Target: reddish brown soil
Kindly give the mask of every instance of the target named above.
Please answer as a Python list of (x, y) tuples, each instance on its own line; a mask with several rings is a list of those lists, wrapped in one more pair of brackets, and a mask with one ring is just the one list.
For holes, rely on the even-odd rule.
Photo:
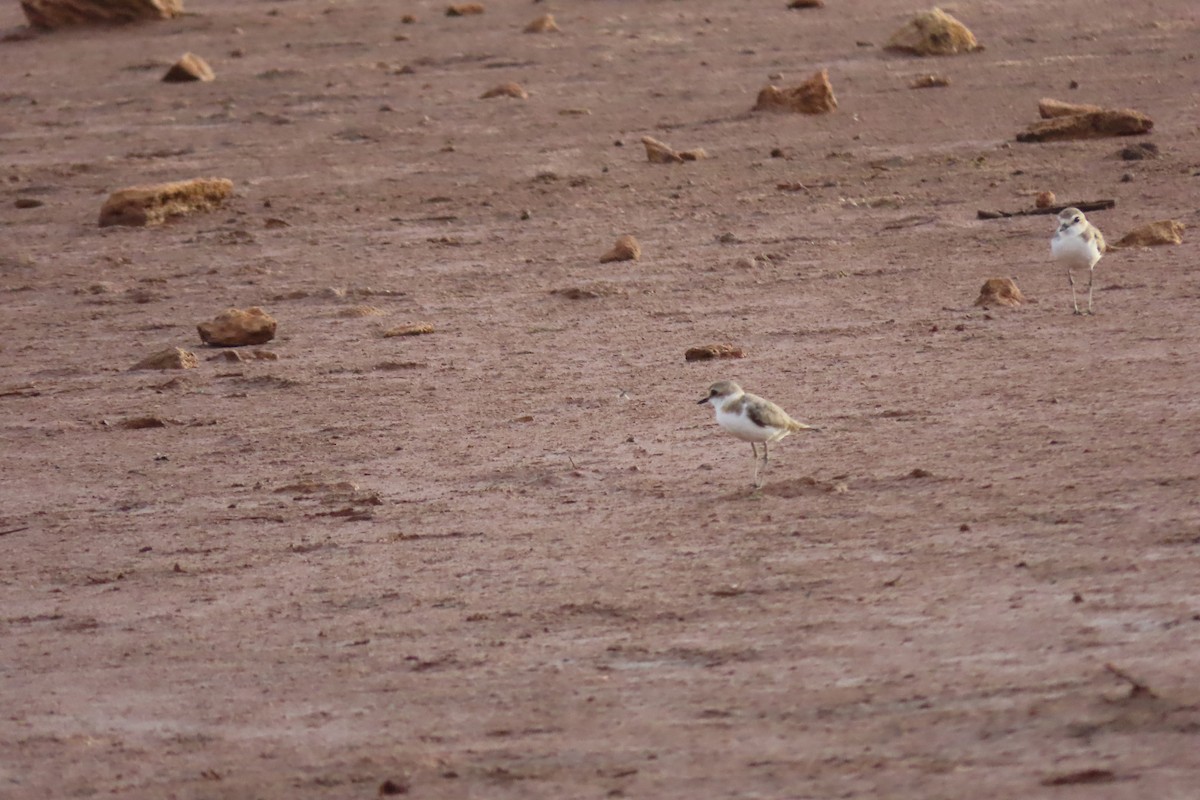
[[(1192, 0), (967, 2), (953, 8), (988, 48), (975, 55), (925, 61), (886, 54), (877, 46), (917, 7), (907, 0), (831, 0), (824, 10), (786, 11), (784, 1), (489, 2), (486, 15), (447, 19), (439, 2), (194, 2), (183, 20), (100, 31), (68, 31), (0, 43), (0, 172), (7, 190), (0, 206), (0, 797), (343, 798), (406, 790), (411, 797), (1194, 798), (1200, 781), (1200, 279), (1192, 230), (1200, 223), (1200, 26)], [(1073, 317), (1063, 271), (1048, 261), (1049, 216), (978, 222), (977, 208), (1024, 209), (1042, 189), (1066, 201), (1115, 197), (1116, 209), (1091, 215), (1111, 241), (1141, 222), (1173, 217), (1191, 226), (1182, 246), (1110, 253), (1098, 267), (1097, 317)], [(824, 430), (777, 446), (764, 492), (750, 493), (750, 449), (719, 430), (697, 400), (713, 380), (732, 376)], [(1160, 159), (1125, 163), (1114, 154), (1131, 140), (1016, 145), (1044, 97), (1139, 109), (1153, 116)], [(121, 186), (199, 176), (232, 178), (238, 195), (226, 209), (151, 229), (97, 228), (102, 199)], [(281, 321), (275, 361), (214, 362), (193, 327), (229, 306), (263, 305)], [(746, 113), (768, 81), (788, 86), (827, 66), (841, 106), (823, 117)], [(990, 312), (971, 306), (984, 279), (1012, 275), (1034, 303)], [(197, 351), (201, 366), (185, 372), (129, 372), (145, 354), (174, 345)], [(214, 65), (215, 83), (168, 86), (158, 77), (186, 50)], [(713, 156), (680, 166), (647, 164), (641, 135)], [(744, 361), (684, 362), (686, 348), (723, 341), (747, 349)], [(642, 242), (642, 260), (600, 265), (598, 258), (625, 232)], [(549, 9), (563, 33), (526, 36), (522, 26)], [(529, 100), (478, 98), (507, 80), (525, 86)], [(432, 335), (383, 338), (385, 328), (427, 321)], [(0, 28), (14, 33), (23, 21), (15, 1), (0, 9)], [(951, 77), (948, 89), (908, 89), (929, 72)], [(122, 427), (149, 416), (166, 427)]]

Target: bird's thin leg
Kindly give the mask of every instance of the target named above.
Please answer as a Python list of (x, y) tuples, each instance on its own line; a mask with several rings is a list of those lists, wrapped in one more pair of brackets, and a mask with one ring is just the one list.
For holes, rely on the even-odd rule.
[(1070, 268), (1068, 268), (1068, 278), (1071, 289), (1074, 314), (1078, 315), (1082, 313), (1079, 308), (1076, 297), (1075, 284), (1072, 272)]
[(757, 446), (755, 442), (751, 442), (752, 449), (754, 457), (753, 485), (757, 488), (762, 487), (759, 478), (759, 470), (760, 462), (757, 449)]
[(1086, 313), (1089, 315), (1094, 315), (1093, 306), (1093, 291), (1094, 271), (1094, 267), (1089, 269), (1088, 296), (1087, 309)]

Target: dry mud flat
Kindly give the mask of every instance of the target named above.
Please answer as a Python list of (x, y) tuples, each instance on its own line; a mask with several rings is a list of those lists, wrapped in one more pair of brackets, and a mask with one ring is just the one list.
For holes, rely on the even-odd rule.
[[(165, 798), (530, 797), (1193, 798), (1200, 781), (1200, 504), (1200, 273), (1196, 268), (1200, 25), (1191, 1), (961, 3), (952, 8), (987, 48), (969, 55), (914, 60), (879, 47), (916, 7), (877, 0), (790, 11), (780, 2), (488, 2), (484, 14), (448, 18), (441, 3), (210, 2), (168, 23), (23, 36), (16, 2), (0, 9), (0, 166), (7, 191), (0, 208), (0, 796)], [(1175, 218), (1188, 226), (1182, 246), (1113, 251), (1099, 265), (1096, 318), (1072, 317), (1064, 274), (1047, 260), (1048, 216), (978, 221), (977, 209), (1027, 209), (1042, 190), (1063, 200), (1115, 198), (1115, 209), (1089, 215), (1111, 240), (1145, 222)], [(696, 399), (716, 379), (734, 378), (824, 431), (778, 446), (762, 494), (749, 493), (750, 449), (719, 431)], [(1122, 161), (1123, 139), (1018, 145), (1042, 97), (1140, 110), (1154, 119), (1158, 159)], [(224, 208), (151, 228), (97, 227), (103, 199), (119, 188), (195, 177), (228, 177), (236, 188)], [(195, 326), (230, 307), (263, 306), (279, 323), (267, 356), (234, 360), (200, 344)], [(797, 84), (827, 68), (839, 108), (821, 116), (748, 113), (763, 86)], [(1012, 276), (1029, 302), (1017, 308), (973, 308), (981, 284)], [(168, 85), (158, 80), (187, 51), (207, 60), (215, 81)], [(193, 370), (129, 371), (145, 355), (179, 346), (198, 355)], [(708, 159), (650, 164), (640, 142), (645, 135)], [(744, 350), (740, 360), (684, 361), (686, 349), (719, 342)], [(641, 244), (638, 260), (598, 262), (622, 234)], [(549, 11), (560, 32), (521, 32)], [(513, 82), (529, 97), (480, 96)], [(932, 73), (950, 85), (912, 90)], [(432, 333), (384, 337), (406, 325)]]

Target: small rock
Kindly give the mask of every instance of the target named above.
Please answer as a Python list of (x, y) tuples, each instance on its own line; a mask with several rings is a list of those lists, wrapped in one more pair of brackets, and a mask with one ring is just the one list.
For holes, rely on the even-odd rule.
[(211, 346), (232, 347), (262, 344), (274, 339), (278, 321), (260, 307), (255, 306), (245, 309), (229, 308), (210, 322), (198, 324), (197, 329), (203, 342)]
[(686, 151), (676, 151), (667, 144), (649, 136), (643, 136), (641, 140), (646, 150), (648, 160), (652, 163), (681, 163), (687, 161), (694, 161), (709, 158), (707, 153), (702, 147)]
[(560, 28), (558, 27), (552, 14), (546, 14), (530, 22), (524, 29), (524, 33), (537, 33), (560, 32)]
[(1072, 103), (1064, 101), (1060, 101), (1050, 98), (1043, 98), (1038, 103), (1039, 116), (1043, 119), (1049, 119), (1103, 111), (1102, 107), (1096, 105)]
[(1026, 300), (1013, 278), (991, 278), (984, 282), (974, 306), (1000, 306), (1015, 307), (1020, 305)]
[(1122, 160), (1131, 161), (1151, 159), (1158, 158), (1160, 153), (1158, 146), (1151, 142), (1142, 142), (1123, 148), (1119, 151), (1119, 155)]
[(1071, 105), (1048, 106), (1044, 99), (1038, 106), (1044, 120), (1031, 124), (1027, 130), (1017, 135), (1018, 142), (1044, 142), (1144, 134), (1148, 132), (1155, 126), (1153, 120), (1143, 113), (1130, 109), (1101, 109), (1076, 113), (1066, 113), (1062, 107)]
[(781, 111), (811, 114), (821, 114), (830, 112), (836, 109), (838, 104), (828, 77), (828, 70), (822, 68), (805, 82), (795, 87), (783, 89), (770, 84), (759, 92), (753, 111)]
[(1035, 197), (1035, 207), (1039, 209), (1049, 208), (1055, 205), (1056, 201), (1056, 197), (1054, 193), (1049, 191), (1041, 191)]
[(891, 36), (885, 45), (885, 49), (923, 56), (941, 56), (972, 52), (981, 48), (972, 32), (956, 19), (937, 8), (920, 12)]
[(384, 796), (393, 796), (409, 793), (409, 786), (403, 782), (399, 782), (389, 779), (382, 782), (378, 790), (379, 795)]
[(364, 304), (349, 307), (341, 310), (338, 314), (339, 317), (346, 318), (360, 318), (374, 316), (382, 316), (384, 312), (372, 305)]
[(744, 350), (731, 344), (713, 344), (703, 346), (691, 347), (685, 351), (685, 361), (691, 361), (734, 358), (744, 358), (746, 354)]
[(790, 0), (787, 5), (788, 10), (789, 9), (823, 8), (825, 5), (825, 0)]
[(204, 59), (189, 52), (184, 54), (163, 76), (162, 81), (170, 83), (191, 82), (199, 81), (204, 82), (212, 82), (215, 78), (215, 74), (209, 65)]
[(951, 80), (947, 77), (930, 74), (926, 74), (918, 77), (910, 83), (910, 88), (914, 89), (947, 87), (951, 85)]
[(401, 24), (415, 24), (417, 21), (417, 17), (412, 14), (406, 14), (401, 17)]
[(167, 426), (167, 422), (161, 418), (153, 416), (143, 416), (124, 420), (118, 424), (120, 428), (128, 430), (136, 430), (156, 428), (163, 428)]
[(413, 323), (393, 327), (384, 331), (383, 337), (388, 338), (432, 334), (435, 330), (433, 325), (429, 323)]
[(453, 4), (448, 6), (446, 10), (445, 15), (449, 17), (459, 17), (483, 14), (485, 10), (483, 3), (466, 3), (464, 4)]
[(199, 362), (195, 354), (180, 348), (170, 348), (155, 353), (143, 359), (133, 366), (130, 370), (139, 370), (190, 369), (198, 367)]
[(612, 249), (600, 257), (600, 263), (606, 263), (620, 261), (639, 260), (641, 253), (640, 245), (632, 235), (622, 235), (616, 241)]
[(108, 24), (172, 18), (183, 13), (183, 0), (21, 0), (21, 7), (32, 26), (46, 30), (81, 24)]
[(1109, 247), (1116, 248), (1140, 247), (1162, 245), (1177, 245), (1182, 244), (1182, 235), (1185, 229), (1185, 224), (1175, 220), (1162, 220), (1143, 225), (1128, 233)]
[(14, 207), (20, 209), (29, 209), (41, 207), (45, 205), (43, 201), (34, 198), (22, 197), (16, 199), (14, 202)]
[(150, 226), (162, 224), (168, 218), (185, 214), (217, 209), (233, 192), (233, 182), (227, 179), (200, 178), (191, 180), (144, 186), (135, 186), (112, 193), (101, 208), (98, 224), (102, 227), (115, 225), (136, 226)]
[(481, 99), (487, 99), (506, 96), (524, 100), (528, 99), (529, 95), (521, 85), (515, 82), (509, 82), (491, 88), (481, 95)]

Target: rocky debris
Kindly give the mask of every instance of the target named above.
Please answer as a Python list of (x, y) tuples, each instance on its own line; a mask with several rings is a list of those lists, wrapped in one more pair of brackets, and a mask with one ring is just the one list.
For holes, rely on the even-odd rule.
[(1107, 109), (1096, 106), (1067, 103), (1050, 99), (1044, 99), (1039, 102), (1039, 113), (1043, 120), (1031, 124), (1027, 130), (1016, 136), (1018, 142), (1040, 142), (1147, 134), (1155, 123), (1146, 115), (1133, 109)]
[(412, 14), (406, 14), (401, 17), (401, 24), (414, 24), (419, 20), (416, 16)]
[(641, 255), (641, 247), (637, 240), (631, 235), (622, 235), (616, 241), (612, 249), (600, 257), (600, 263), (606, 263), (620, 261), (639, 260)]
[(124, 23), (145, 20), (169, 19), (183, 13), (183, 0), (21, 0), (21, 7), (32, 26), (48, 30), (75, 25)]
[(1056, 195), (1050, 191), (1043, 191), (1037, 193), (1035, 197), (1035, 208), (1040, 209), (1048, 209), (1054, 206), (1056, 202)]
[(190, 180), (153, 185), (129, 187), (112, 193), (102, 206), (99, 217), (99, 225), (103, 227), (115, 225), (136, 226), (150, 226), (162, 224), (168, 218), (195, 212), (215, 210), (233, 193), (233, 182), (227, 179), (207, 178), (198, 178)]
[(529, 96), (525, 89), (518, 83), (514, 82), (508, 82), (491, 88), (481, 95), (481, 99), (487, 99), (505, 96), (524, 100), (529, 98)]
[(482, 3), (464, 3), (462, 4), (453, 4), (448, 6), (446, 10), (445, 15), (449, 17), (459, 17), (484, 14), (485, 8)]
[(412, 323), (392, 327), (383, 332), (383, 338), (390, 338), (423, 335), (434, 333), (435, 329), (431, 323)]
[(667, 144), (649, 136), (643, 136), (641, 140), (645, 148), (648, 160), (652, 163), (681, 163), (687, 161), (694, 161), (709, 158), (707, 153), (702, 147), (686, 151), (676, 151)]
[(1141, 142), (1121, 149), (1118, 154), (1122, 160), (1131, 161), (1154, 159), (1158, 158), (1160, 152), (1158, 146), (1151, 142)]
[(170, 83), (195, 82), (209, 82), (215, 80), (215, 74), (208, 63), (202, 58), (188, 51), (163, 75), (162, 81)]
[(367, 304), (361, 304), (345, 308), (338, 312), (338, 316), (344, 318), (361, 318), (375, 316), (382, 316), (384, 312), (377, 307)]
[(788, 10), (789, 9), (823, 8), (825, 5), (825, 0), (790, 0), (787, 5)]
[(1049, 119), (1103, 111), (1103, 107), (1087, 104), (1080, 104), (1057, 100), (1050, 98), (1042, 98), (1038, 105), (1039, 114), (1042, 119)]
[(1014, 280), (1010, 278), (989, 278), (983, 285), (974, 305), (986, 307), (995, 306), (1002, 306), (1013, 307), (1018, 306), (1025, 302), (1025, 298)]
[(936, 88), (948, 87), (952, 83), (949, 77), (927, 74), (915, 78), (909, 85), (911, 89)]
[(685, 353), (685, 361), (693, 361), (736, 358), (744, 358), (746, 354), (742, 348), (729, 344), (712, 344), (688, 348)]
[(126, 419), (118, 423), (118, 427), (127, 430), (138, 430), (167, 427), (168, 422), (162, 418), (154, 416), (144, 416)]
[(136, 363), (130, 370), (192, 369), (198, 367), (199, 363), (195, 354), (181, 348), (170, 348), (156, 352)]
[(604, 283), (594, 283), (589, 285), (562, 288), (551, 290), (551, 294), (557, 295), (572, 300), (595, 299), (623, 294), (622, 290), (615, 285)]
[(789, 88), (780, 88), (770, 84), (759, 92), (753, 111), (772, 111), (795, 112), (815, 115), (831, 112), (837, 108), (837, 101), (828, 77), (828, 70), (822, 69), (802, 84)]
[(916, 14), (910, 21), (894, 32), (885, 45), (885, 49), (921, 56), (940, 56), (966, 53), (982, 49), (972, 32), (956, 19), (936, 7)]
[(1159, 220), (1139, 227), (1128, 233), (1117, 241), (1109, 245), (1110, 248), (1124, 248), (1182, 244), (1182, 235), (1186, 227), (1182, 222), (1175, 220)]
[(523, 33), (537, 33), (560, 32), (561, 29), (557, 26), (556, 22), (552, 14), (546, 14), (530, 22), (524, 29)]
[(256, 306), (245, 309), (229, 308), (209, 322), (201, 323), (197, 326), (198, 333), (205, 344), (222, 347), (233, 347), (262, 344), (273, 339), (277, 328), (277, 321), (261, 307)]
[(34, 198), (23, 197), (15, 199), (13, 204), (16, 209), (29, 209), (41, 207), (45, 205), (44, 201)]

